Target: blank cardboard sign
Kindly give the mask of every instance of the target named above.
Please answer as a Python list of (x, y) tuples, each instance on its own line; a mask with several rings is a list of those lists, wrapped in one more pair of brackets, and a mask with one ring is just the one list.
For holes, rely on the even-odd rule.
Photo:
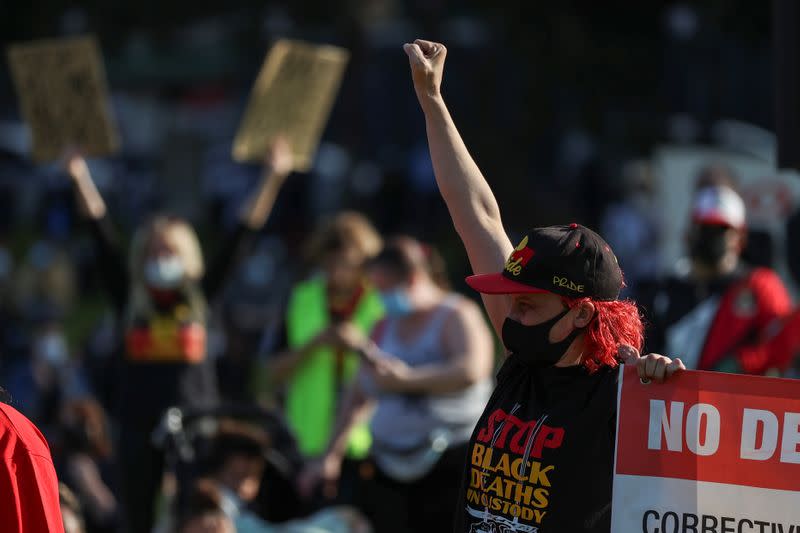
[(268, 146), (278, 135), (284, 136), (290, 144), (294, 156), (295, 170), (306, 171), (310, 169), (322, 133), (341, 83), (342, 76), (350, 54), (346, 49), (326, 45), (319, 46), (297, 41), (278, 40), (270, 50), (252, 90), (246, 110), (233, 144), (233, 158), (238, 161), (262, 162)]
[(51, 39), (11, 45), (7, 50), (11, 72), (20, 103), (22, 115), (30, 127), (32, 138), (32, 157), (40, 163), (58, 159), (68, 147), (74, 147), (87, 156), (105, 156), (113, 153), (118, 149), (119, 139), (115, 124), (111, 115), (107, 88), (101, 54), (96, 41), (93, 37)]

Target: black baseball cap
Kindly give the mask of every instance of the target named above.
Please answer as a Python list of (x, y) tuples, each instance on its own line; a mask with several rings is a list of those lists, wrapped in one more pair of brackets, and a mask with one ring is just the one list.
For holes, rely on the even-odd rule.
[(473, 289), (486, 294), (552, 293), (571, 298), (588, 297), (595, 300), (608, 301), (617, 300), (623, 285), (623, 275), (610, 246), (597, 233), (579, 224), (570, 224), (535, 228), (526, 235), (511, 254), (502, 272), (469, 276), (465, 280)]

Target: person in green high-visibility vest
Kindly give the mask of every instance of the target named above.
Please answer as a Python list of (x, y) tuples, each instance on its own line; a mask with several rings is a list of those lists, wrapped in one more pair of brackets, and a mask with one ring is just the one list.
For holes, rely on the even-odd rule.
[[(267, 364), (267, 370), (272, 380), (285, 385), (285, 411), (288, 423), (296, 436), (300, 451), (310, 459), (324, 453), (335, 420), (340, 395), (357, 371), (359, 359), (339, 338), (339, 327), (345, 323), (353, 324), (366, 335), (383, 316), (383, 308), (378, 294), (366, 284), (362, 268), (365, 262), (380, 251), (382, 244), (380, 236), (365, 217), (355, 212), (343, 212), (324, 222), (311, 237), (308, 250), (309, 260), (318, 267), (318, 272), (292, 289), (286, 313), (286, 349), (270, 357)], [(371, 442), (367, 425), (355, 426), (349, 437), (348, 456), (359, 460), (367, 455)]]

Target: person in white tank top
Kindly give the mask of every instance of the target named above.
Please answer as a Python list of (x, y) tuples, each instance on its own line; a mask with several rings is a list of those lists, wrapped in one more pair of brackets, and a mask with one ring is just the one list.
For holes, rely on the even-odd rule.
[(309, 464), (299, 479), (300, 491), (310, 493), (319, 483), (334, 486), (340, 475), (349, 428), (372, 411), (371, 430), (374, 442), (370, 456), (357, 470), (365, 474), (353, 502), (372, 520), (375, 530), (380, 532), (445, 531), (451, 529), (467, 442), (493, 387), (492, 376), (494, 349), (490, 332), (478, 306), (466, 298), (443, 289), (434, 279), (429, 256), (417, 241), (404, 237), (392, 240), (367, 268), (371, 283), (380, 291), (387, 314), (386, 320), (377, 326), (371, 340), (364, 338), (357, 330), (344, 326), (339, 331), (339, 341), (345, 346), (360, 353), (363, 361), (360, 373), (342, 405), (332, 439), (323, 457)]

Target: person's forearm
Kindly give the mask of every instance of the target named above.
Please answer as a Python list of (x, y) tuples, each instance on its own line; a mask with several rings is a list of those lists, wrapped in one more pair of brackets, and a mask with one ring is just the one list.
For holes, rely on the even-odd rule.
[(87, 171), (74, 174), (72, 177), (80, 209), (89, 217), (95, 220), (102, 218), (106, 214), (107, 210), (106, 205), (90, 175)]
[[(402, 390), (397, 392), (412, 394), (444, 394), (458, 391), (480, 380), (482, 376), (480, 367), (474, 364), (470, 364), (469, 360), (463, 360), (459, 363), (431, 364), (408, 368), (408, 373), (402, 378)], [(383, 351), (373, 342), (369, 342), (360, 350), (368, 360), (379, 361), (381, 357), (395, 357)]]
[(445, 394), (460, 391), (477, 382), (481, 378), (478, 374), (462, 365), (432, 364), (413, 368), (405, 381), (405, 392), (412, 394)]
[(267, 363), (267, 370), (271, 381), (278, 383), (282, 383), (289, 379), (296, 369), (306, 358), (310, 353), (313, 348), (312, 344), (308, 344), (298, 349), (289, 349), (274, 355)]
[(278, 194), (285, 180), (286, 176), (272, 170), (268, 170), (263, 177), (255, 194), (250, 200), (242, 212), (241, 220), (246, 226), (252, 230), (258, 230), (264, 225), (273, 207)]
[(365, 419), (373, 406), (373, 402), (362, 392), (357, 383), (354, 383), (347, 392), (339, 410), (325, 455), (328, 457), (333, 457), (339, 460), (343, 459), (347, 451), (348, 439), (351, 431), (354, 426)]
[(441, 95), (428, 97), (422, 100), (422, 106), (425, 116), (429, 147), (436, 179), (443, 198), (447, 205), (456, 228), (459, 233), (470, 230), (473, 225), (482, 225), (488, 223), (500, 225), (501, 221), (499, 209), (495, 197), (477, 165), (469, 153), (456, 127)]

